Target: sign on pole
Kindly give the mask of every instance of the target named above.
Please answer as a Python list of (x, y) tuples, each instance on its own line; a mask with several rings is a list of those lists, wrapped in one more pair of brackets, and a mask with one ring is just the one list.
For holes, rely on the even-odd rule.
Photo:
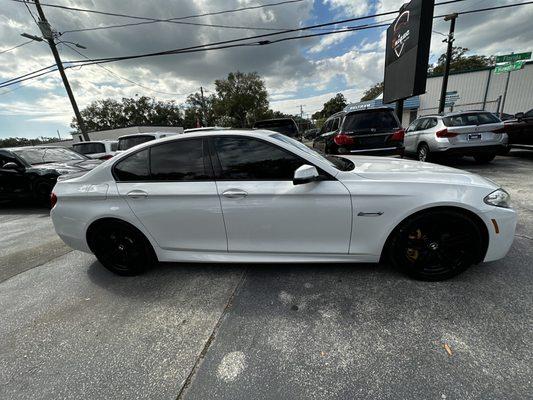
[(495, 74), (499, 74), (509, 72), (515, 71), (523, 69), (525, 62), (523, 61), (514, 61), (516, 62), (511, 62), (504, 64), (495, 66)]
[(401, 8), (397, 17), (387, 30), (383, 103), (390, 103), (425, 93), (427, 76), (434, 7), (434, 0), (412, 0)]
[(454, 106), (456, 102), (460, 99), (460, 97), (457, 91), (451, 91), (446, 93), (445, 101), (445, 105), (446, 107), (450, 107)]
[(510, 54), (498, 56), (496, 56), (495, 61), (497, 64), (500, 63), (512, 63), (518, 61), (528, 60), (531, 59), (532, 53), (533, 52), (523, 52), (525, 53)]

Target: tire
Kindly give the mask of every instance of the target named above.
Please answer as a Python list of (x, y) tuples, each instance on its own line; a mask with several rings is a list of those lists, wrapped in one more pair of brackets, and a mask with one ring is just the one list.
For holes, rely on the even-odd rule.
[(133, 276), (138, 275), (146, 271), (156, 260), (155, 254), (151, 245), (141, 232), (129, 224), (117, 220), (113, 220), (98, 224), (88, 232), (88, 238), (89, 247), (102, 265), (110, 271), (118, 275), (125, 276)]
[(417, 157), (418, 161), (425, 162), (429, 162), (431, 158), (430, 151), (429, 147), (424, 143), (423, 143), (418, 146), (417, 153)]
[(429, 211), (415, 216), (403, 222), (393, 233), (388, 243), (388, 253), (391, 263), (398, 269), (414, 279), (428, 281), (439, 281), (451, 278), (461, 273), (481, 260), (484, 246), (482, 233), (474, 221), (461, 213), (454, 211), (444, 210), (440, 211)]
[(474, 160), (475, 158), (476, 163), (481, 164), (486, 164), (491, 162), (492, 161), (493, 161), (497, 154), (495, 153), (486, 153), (488, 154), (483, 153), (485, 154), (480, 154), (474, 155)]

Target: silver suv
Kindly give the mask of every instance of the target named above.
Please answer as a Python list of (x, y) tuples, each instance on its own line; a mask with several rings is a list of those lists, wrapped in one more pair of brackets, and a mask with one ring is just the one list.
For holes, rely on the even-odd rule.
[(508, 137), (504, 130), (504, 124), (494, 114), (483, 111), (470, 111), (468, 112), (460, 112), (441, 115), (430, 115), (419, 118), (412, 122), (406, 132), (404, 140), (405, 153), (415, 155), (421, 161), (429, 161), (436, 155), (473, 156), (478, 163), (487, 163), (493, 160), (499, 152), (503, 152), (507, 146)]

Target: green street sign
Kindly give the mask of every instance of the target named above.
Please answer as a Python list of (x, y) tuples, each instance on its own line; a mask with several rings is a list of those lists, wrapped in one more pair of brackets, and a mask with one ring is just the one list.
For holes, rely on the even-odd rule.
[(516, 62), (506, 63), (508, 64), (499, 65), (495, 67), (495, 74), (498, 74), (520, 70), (524, 67), (525, 62), (523, 61), (514, 61)]
[(526, 52), (524, 53), (510, 54), (498, 56), (497, 55), (495, 59), (496, 63), (511, 63), (522, 60), (527, 60), (531, 59), (532, 53), (533, 52)]

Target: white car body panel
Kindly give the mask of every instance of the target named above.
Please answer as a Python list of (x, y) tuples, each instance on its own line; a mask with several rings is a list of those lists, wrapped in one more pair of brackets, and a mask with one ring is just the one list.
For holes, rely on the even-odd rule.
[[(270, 132), (225, 131), (208, 133), (202, 132), (158, 140), (159, 143), (198, 136), (241, 135), (259, 138), (291, 151), (333, 176), (336, 180), (314, 182), (298, 185), (288, 182), (219, 181), (215, 182), (116, 183), (111, 171), (112, 166), (136, 150), (132, 149), (117, 155), (83, 176), (59, 182), (53, 190), (59, 200), (51, 213), (56, 232), (70, 247), (90, 253), (86, 238), (87, 229), (95, 221), (102, 218), (117, 218), (134, 225), (147, 237), (160, 261), (213, 262), (378, 262), (387, 239), (398, 224), (418, 211), (436, 207), (456, 207), (473, 212), (483, 221), (489, 233), (489, 242), (484, 261), (492, 261), (504, 257), (513, 242), (517, 214), (512, 210), (484, 204), (483, 198), (500, 187), (492, 182), (474, 174), (439, 165), (389, 158), (348, 156), (355, 164), (353, 171), (341, 172), (312, 152), (272, 138)], [(247, 197), (227, 197), (222, 194), (231, 189), (246, 191)], [(148, 193), (148, 198), (130, 198), (126, 195), (133, 190), (142, 190)], [(139, 145), (136, 149), (152, 146), (154, 141)], [(492, 219), (497, 221), (500, 231), (496, 234)]]

